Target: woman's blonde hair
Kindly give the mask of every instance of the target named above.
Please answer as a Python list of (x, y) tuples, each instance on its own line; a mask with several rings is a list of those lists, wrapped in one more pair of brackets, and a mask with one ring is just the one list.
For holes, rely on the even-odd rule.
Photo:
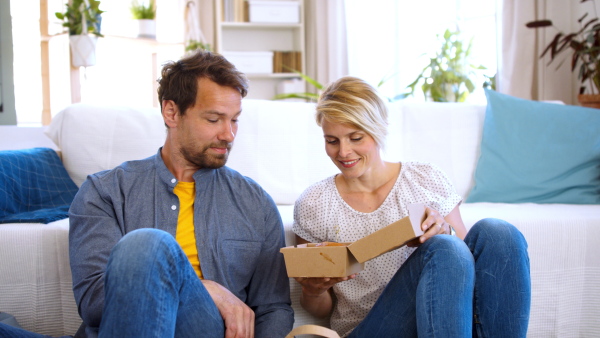
[(365, 132), (370, 135), (382, 150), (385, 146), (385, 140), (387, 135), (388, 119), (388, 111), (384, 100), (378, 95), (377, 90), (364, 81), (355, 77), (347, 76), (339, 79), (328, 86), (320, 96), (316, 108), (316, 122), (321, 127), (324, 120), (334, 123), (349, 124)]

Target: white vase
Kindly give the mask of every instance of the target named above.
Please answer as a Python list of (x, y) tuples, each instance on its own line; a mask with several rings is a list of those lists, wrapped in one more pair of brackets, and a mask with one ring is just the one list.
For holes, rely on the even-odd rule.
[(96, 64), (96, 51), (97, 36), (93, 35), (69, 35), (72, 59), (72, 63), (73, 67), (85, 67), (92, 66)]
[(156, 25), (155, 20), (149, 19), (139, 19), (138, 22), (139, 28), (138, 33), (138, 37), (141, 38), (146, 38), (155, 39), (156, 37)]

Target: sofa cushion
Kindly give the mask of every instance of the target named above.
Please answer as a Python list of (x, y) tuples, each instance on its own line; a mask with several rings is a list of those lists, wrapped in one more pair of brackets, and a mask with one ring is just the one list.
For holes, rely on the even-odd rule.
[(525, 100), (486, 90), (488, 103), (484, 124), (480, 155), (475, 174), (475, 186), (468, 197), (466, 202), (543, 203), (600, 204), (600, 110), (589, 108)]
[(314, 116), (315, 112), (315, 103), (244, 99), (242, 103), (242, 112), (240, 116), (238, 133), (230, 156), (227, 165), (258, 182), (271, 196), (277, 204), (293, 204), (302, 192), (312, 184), (334, 174), (340, 172), (325, 153), (323, 133), (316, 123)]
[(404, 100), (400, 100), (389, 104), (389, 133), (383, 159), (390, 161), (419, 161), (432, 163), (436, 165), (446, 173), (453, 184), (458, 194), (464, 198), (473, 187), (473, 176), (479, 152), (479, 147), (486, 105), (460, 103), (420, 102), (412, 102)]
[(89, 174), (113, 168), (125, 161), (142, 159), (155, 154), (163, 144), (166, 136), (166, 129), (159, 108), (143, 108), (81, 104), (73, 104), (58, 113), (53, 119), (45, 134), (60, 148), (64, 165), (74, 182), (80, 186)]
[(60, 159), (55, 151), (49, 148), (31, 148), (29, 149), (0, 151), (0, 223), (27, 223), (34, 222), (47, 223), (66, 218), (69, 207), (78, 189), (67, 173)]

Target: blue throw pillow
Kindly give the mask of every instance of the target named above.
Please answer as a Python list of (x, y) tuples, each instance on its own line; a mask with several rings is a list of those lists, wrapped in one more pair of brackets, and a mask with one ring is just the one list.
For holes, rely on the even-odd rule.
[(600, 204), (600, 109), (596, 109), (526, 100), (513, 97), (486, 89), (487, 107), (484, 123), (480, 157), (478, 161), (475, 176), (475, 185), (465, 202), (544, 203), (587, 204)]
[(68, 217), (68, 209), (76, 193), (78, 188), (69, 176), (67, 172), (55, 151), (49, 148), (30, 148), (32, 149), (0, 151), (0, 223), (47, 223)]

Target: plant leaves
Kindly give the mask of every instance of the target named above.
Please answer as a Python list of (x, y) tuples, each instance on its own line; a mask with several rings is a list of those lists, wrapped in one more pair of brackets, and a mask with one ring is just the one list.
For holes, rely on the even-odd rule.
[(536, 20), (538, 21), (534, 21), (526, 23), (526, 27), (531, 28), (536, 28), (552, 26), (553, 24), (551, 20)]
[(555, 35), (555, 36), (548, 46), (545, 49), (540, 56), (540, 58), (542, 58), (547, 54), (545, 53), (550, 52), (550, 57), (551, 61), (553, 60), (556, 54), (557, 45), (559, 42), (562, 35), (562, 33), (559, 33)]
[(306, 93), (289, 93), (277, 94), (274, 98), (273, 96), (273, 100), (278, 100), (294, 98), (303, 99), (309, 101), (317, 101), (319, 97), (319, 95), (318, 94), (305, 92)]

